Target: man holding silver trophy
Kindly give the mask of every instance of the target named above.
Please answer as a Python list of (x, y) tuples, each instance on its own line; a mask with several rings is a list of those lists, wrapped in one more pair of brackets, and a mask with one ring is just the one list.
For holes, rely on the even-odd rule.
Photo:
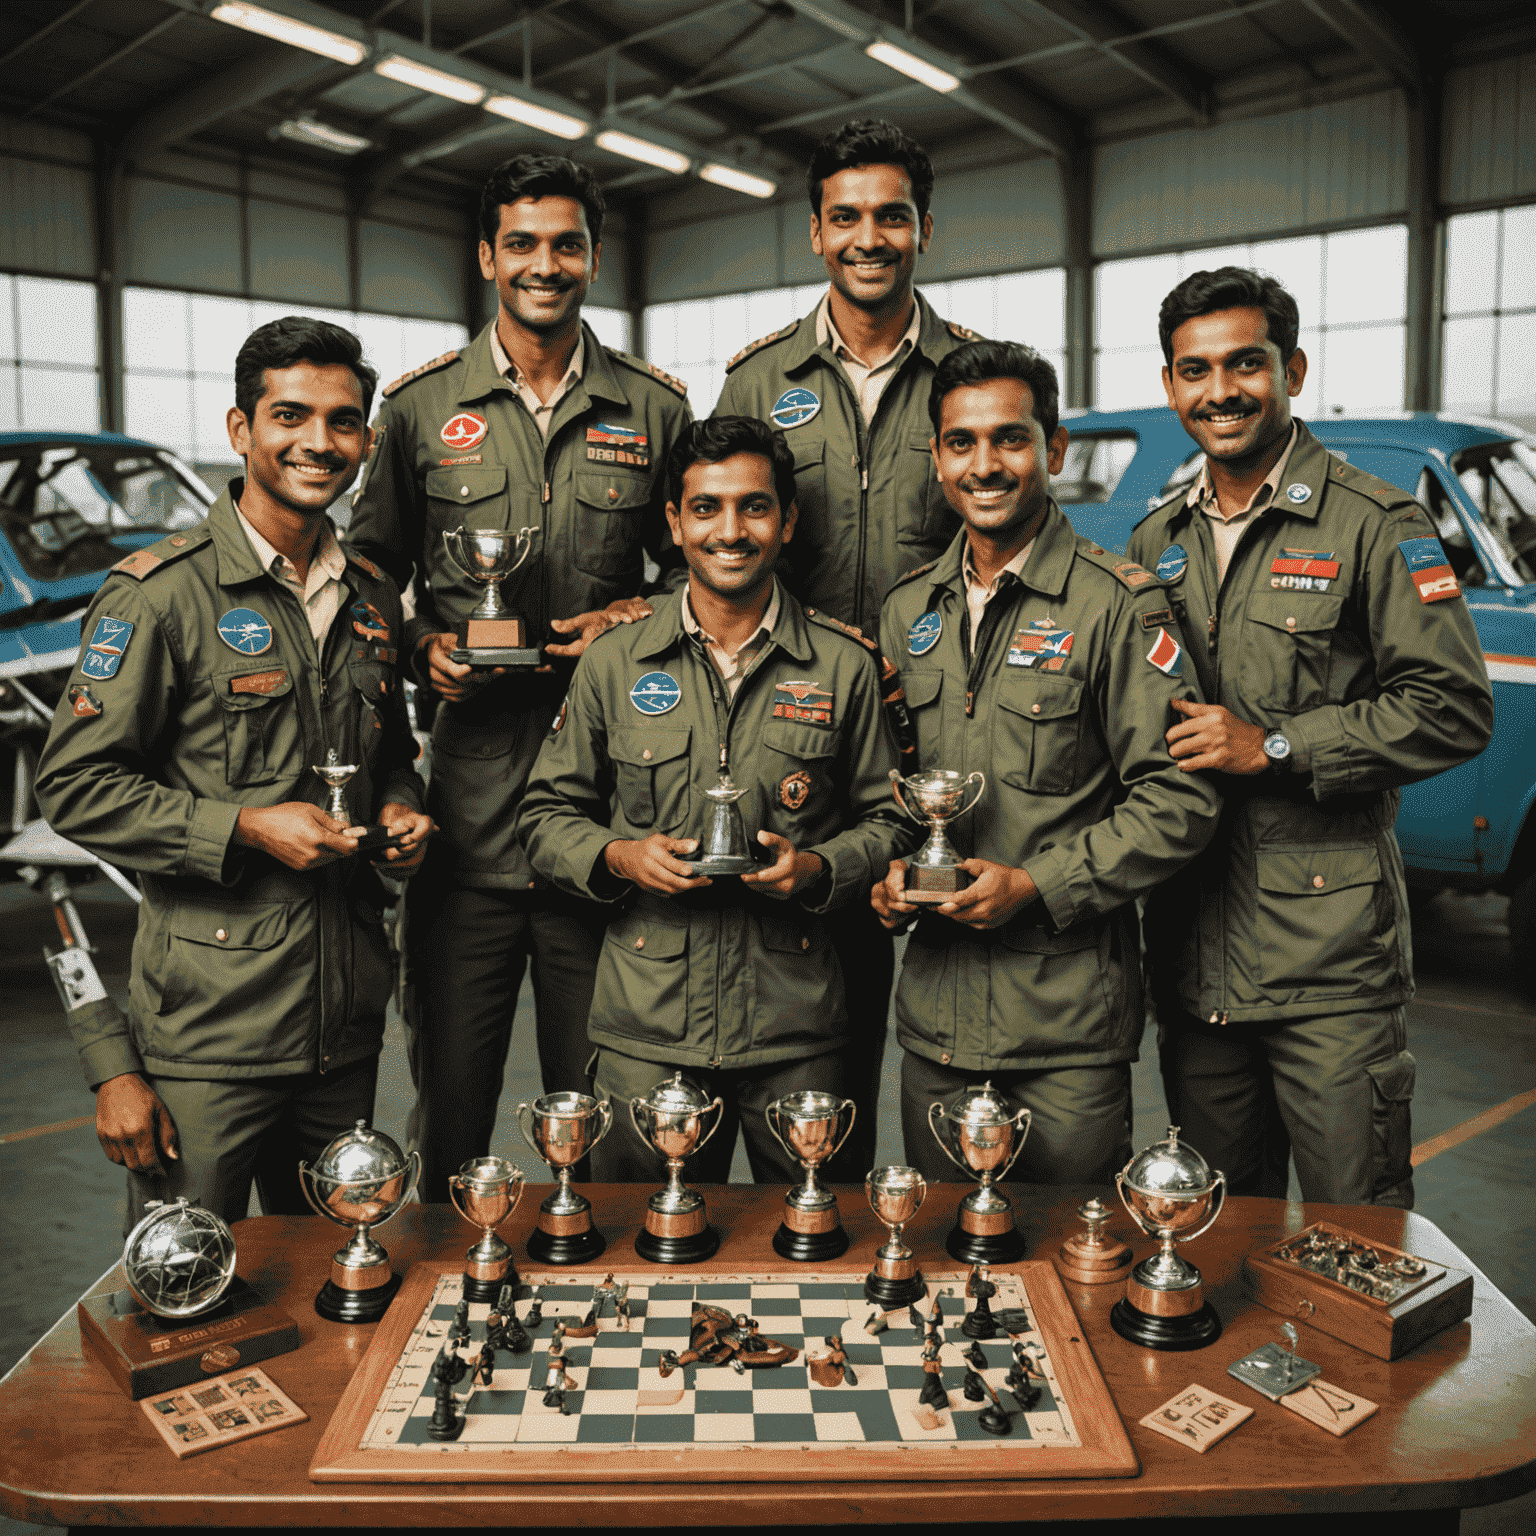
[(900, 667), (923, 772), (902, 782), (905, 798), (935, 831), (918, 862), (895, 861), (871, 895), (876, 912), (894, 930), (916, 919), (897, 989), (905, 1156), (930, 1180), (954, 1176), (930, 1124), (930, 1107), (986, 1079), (1032, 1112), (1016, 1176), (1031, 1183), (1107, 1183), (1130, 1156), (1130, 1071), (1144, 1021), (1134, 900), (1197, 855), (1215, 833), (1220, 798), (1204, 778), (1179, 773), (1164, 740), (1176, 699), (1197, 698), (1157, 578), (1077, 536), (1049, 494), (1048, 475), (1061, 469), (1068, 439), (1057, 418), (1057, 379), (1049, 362), (1015, 342), (971, 342), (941, 360), (931, 390), (932, 449), (942, 490), (966, 526), (943, 556), (898, 582), (883, 607), (880, 649)]

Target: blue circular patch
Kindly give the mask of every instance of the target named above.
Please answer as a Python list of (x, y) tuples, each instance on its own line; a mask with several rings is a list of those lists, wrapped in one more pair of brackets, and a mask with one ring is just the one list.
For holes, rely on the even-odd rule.
[(644, 675), (632, 686), (629, 696), (634, 707), (643, 715), (654, 716), (665, 714), (677, 706), (681, 698), (680, 684), (667, 672), (652, 672)]
[(1311, 488), (1302, 482), (1294, 482), (1286, 488), (1286, 494), (1289, 500), (1295, 504), (1303, 504), (1311, 498), (1312, 494)]
[(772, 423), (785, 430), (805, 424), (814, 418), (821, 410), (821, 400), (812, 390), (802, 387), (794, 387), (784, 392), (775, 403), (770, 412)]
[(242, 607), (227, 611), (218, 621), (218, 635), (230, 648), (243, 655), (252, 656), (262, 654), (272, 646), (273, 632), (270, 624), (264, 616), (254, 610)]
[(912, 655), (920, 656), (925, 654), (937, 644), (942, 632), (942, 616), (938, 613), (931, 610), (921, 615), (913, 624), (909, 630), (909, 650)]
[(1185, 572), (1188, 562), (1188, 554), (1182, 545), (1175, 543), (1167, 547), (1158, 558), (1155, 570), (1159, 579), (1170, 582), (1179, 579)]

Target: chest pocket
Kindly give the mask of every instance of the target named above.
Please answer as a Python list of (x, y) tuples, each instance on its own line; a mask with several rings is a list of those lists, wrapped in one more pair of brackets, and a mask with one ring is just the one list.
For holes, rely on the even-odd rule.
[[(350, 666), (350, 675), (354, 689), (359, 696), (357, 727), (358, 743), (366, 761), (371, 764), (375, 759), (383, 734), (383, 719), (389, 707), (390, 691), (395, 685), (392, 668), (386, 664), (367, 657), (365, 648), (356, 647)], [(365, 659), (356, 659), (356, 650), (365, 650)]]
[(574, 564), (585, 573), (618, 582), (638, 571), (642, 565), (642, 515), (653, 498), (654, 476), (619, 470), (575, 473), (574, 479), (576, 518), (573, 543)]
[(216, 675), (211, 681), (221, 708), (225, 736), (226, 782), (235, 789), (275, 783), (286, 761), (296, 760), (300, 743), (297, 713), (290, 700), (294, 682), (287, 667), (269, 666)]
[(802, 437), (800, 431), (792, 429), (785, 435), (794, 457), (794, 473), (798, 514), (797, 537), (786, 549), (785, 556), (792, 565), (800, 566), (827, 551), (829, 536), (825, 515), (827, 503), (826, 470), (826, 442), (823, 438)]
[(1343, 595), (1282, 592), (1258, 592), (1250, 595), (1240, 642), (1242, 646), (1239, 673), (1241, 698), (1248, 704), (1296, 714), (1328, 702), (1330, 662), (1334, 634), (1341, 620)]
[(623, 819), (632, 829), (655, 829), (675, 836), (686, 826), (689, 810), (689, 756), (690, 728), (636, 727), (616, 728), (609, 733), (609, 756), (614, 766), (616, 799)]
[(1076, 786), (1079, 745), (1079, 719), (1084, 684), (1078, 679), (1029, 675), (1000, 681), (997, 708), (994, 718), (993, 761), (1003, 784), (1019, 789), (1049, 795), (1070, 793)]
[(910, 528), (903, 527), (899, 533), (903, 542), (947, 543), (958, 522), (957, 515), (949, 505), (938, 481), (930, 448), (928, 429), (909, 431), (903, 469), (903, 506), (919, 509), (919, 520)]
[(902, 670), (902, 680), (906, 701), (917, 735), (919, 762), (926, 767), (941, 765), (944, 755), (941, 699), (944, 674), (938, 669)]
[(504, 529), (512, 526), (507, 494), (507, 469), (503, 466), (461, 466), (431, 470), (426, 474), (425, 487), (434, 524), (443, 531), (459, 527)]

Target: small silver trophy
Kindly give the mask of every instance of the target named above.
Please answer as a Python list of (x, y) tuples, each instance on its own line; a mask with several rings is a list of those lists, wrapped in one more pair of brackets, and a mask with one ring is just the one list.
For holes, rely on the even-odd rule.
[(1265, 1344), (1228, 1366), (1228, 1374), (1274, 1401), (1279, 1401), (1290, 1393), (1298, 1391), (1321, 1374), (1321, 1366), (1297, 1356), (1296, 1351), (1300, 1341), (1296, 1327), (1288, 1321), (1281, 1324), (1282, 1338), (1286, 1347), (1273, 1343)]
[(525, 618), (502, 602), (499, 584), (525, 564), (540, 528), (526, 527), (515, 531), (500, 529), (469, 529), (462, 526), (443, 533), (444, 546), (451, 561), (471, 580), (486, 587), (483, 599), (456, 629), (458, 648), (451, 654), (454, 662), (482, 667), (534, 668), (541, 664), (541, 649), (530, 642)]
[(1022, 1150), (1031, 1124), (1032, 1113), (987, 1082), (982, 1087), (968, 1087), (951, 1096), (948, 1102), (931, 1102), (928, 1122), (938, 1144), (956, 1165), (979, 1182), (979, 1187), (961, 1200), (956, 1224), (948, 1236), (945, 1247), (952, 1257), (969, 1265), (1007, 1263), (1023, 1257), (1026, 1244), (1015, 1223), (1013, 1201), (997, 1187)]
[(888, 1240), (878, 1249), (872, 1271), (865, 1277), (864, 1297), (885, 1310), (912, 1303), (926, 1294), (926, 1286), (912, 1250), (902, 1239), (903, 1228), (919, 1211), (926, 1197), (927, 1181), (915, 1168), (898, 1165), (877, 1166), (865, 1178), (866, 1195), (877, 1218), (890, 1230)]
[(852, 1100), (818, 1090), (801, 1090), (774, 1100), (764, 1112), (768, 1127), (788, 1153), (805, 1169), (805, 1179), (785, 1196), (785, 1215), (773, 1238), (774, 1250), (784, 1257), (805, 1263), (840, 1257), (849, 1247), (849, 1238), (841, 1224), (835, 1195), (817, 1184), (817, 1167), (836, 1153), (851, 1131), (857, 1112)]
[(467, 1251), (463, 1282), (463, 1295), (473, 1302), (495, 1301), (503, 1284), (518, 1284), (512, 1248), (494, 1231), (518, 1205), (524, 1187), (524, 1171), (499, 1156), (488, 1155), (466, 1161), (449, 1181), (449, 1195), (456, 1209), (472, 1225), (482, 1228), (482, 1238)]
[(711, 1102), (699, 1086), (680, 1072), (656, 1085), (648, 1095), (630, 1100), (631, 1121), (642, 1140), (666, 1160), (669, 1180), (665, 1188), (650, 1198), (643, 1227), (634, 1244), (641, 1257), (660, 1264), (698, 1263), (718, 1250), (719, 1234), (708, 1225), (704, 1197), (684, 1186), (681, 1176), (684, 1160), (704, 1146), (721, 1124), (724, 1100), (717, 1096)]
[(344, 791), (347, 784), (360, 771), (360, 764), (341, 765), (337, 749), (329, 748), (324, 765), (312, 765), (312, 769), (330, 789), (330, 797), (326, 807), (326, 814), (346, 826), (353, 824), (347, 805)]
[(1224, 1202), (1225, 1176), (1212, 1170), (1198, 1151), (1178, 1141), (1178, 1127), (1169, 1127), (1166, 1138), (1135, 1156), (1115, 1178), (1122, 1202), (1143, 1232), (1160, 1240), (1160, 1252), (1136, 1265), (1127, 1282), (1126, 1294), (1111, 1311), (1111, 1323), (1117, 1333), (1135, 1343), (1166, 1351), (1202, 1348), (1218, 1339), (1223, 1328), (1214, 1307), (1204, 1299), (1200, 1271), (1175, 1253), (1175, 1243), (1199, 1237), (1217, 1218)]
[(704, 792), (705, 801), (697, 834), (698, 846), (692, 854), (680, 856), (696, 875), (713, 877), (745, 874), (760, 867), (752, 855), (737, 802), (746, 792), (735, 785), (730, 776), (726, 748), (722, 746), (720, 754), (719, 778), (716, 786)]
[[(915, 903), (940, 903), (948, 900), (971, 883), (971, 876), (959, 867), (962, 861), (946, 837), (946, 825), (976, 806), (986, 789), (985, 775), (978, 771), (963, 777), (954, 770), (935, 769), (904, 777), (894, 768), (890, 773), (894, 797), (911, 819), (928, 824), (929, 838), (917, 854), (907, 861), (905, 900)], [(967, 803), (967, 794), (973, 784), (977, 787)]]
[(528, 1240), (528, 1254), (537, 1261), (560, 1265), (586, 1262), (602, 1254), (607, 1241), (593, 1226), (590, 1201), (572, 1186), (572, 1168), (591, 1152), (612, 1127), (612, 1105), (587, 1095), (566, 1090), (516, 1105), (516, 1118), (525, 1141), (556, 1173), (557, 1189), (540, 1203), (537, 1225)]

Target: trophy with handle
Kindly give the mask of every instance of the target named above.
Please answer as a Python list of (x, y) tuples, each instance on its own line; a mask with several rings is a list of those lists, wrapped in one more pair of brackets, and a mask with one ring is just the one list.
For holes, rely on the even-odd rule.
[(559, 1265), (584, 1263), (602, 1254), (607, 1240), (593, 1226), (590, 1201), (572, 1186), (572, 1170), (608, 1133), (612, 1125), (612, 1108), (609, 1103), (578, 1092), (566, 1091), (543, 1095), (531, 1103), (518, 1103), (515, 1116), (526, 1143), (555, 1171), (558, 1188), (540, 1203), (537, 1224), (527, 1243), (528, 1255), (537, 1261)]
[(916, 1301), (926, 1294), (926, 1286), (912, 1249), (902, 1238), (903, 1229), (923, 1205), (928, 1184), (919, 1170), (901, 1164), (876, 1167), (866, 1177), (866, 1195), (877, 1218), (889, 1229), (888, 1241), (877, 1250), (874, 1266), (864, 1281), (865, 1298), (887, 1311)]
[(467, 1251), (463, 1280), (463, 1295), (473, 1302), (495, 1301), (502, 1285), (519, 1283), (511, 1247), (494, 1230), (518, 1205), (524, 1187), (524, 1171), (499, 1156), (489, 1155), (468, 1160), (449, 1181), (450, 1199), (461, 1215), (472, 1225), (482, 1228), (482, 1238)]
[(986, 789), (985, 775), (979, 771), (963, 776), (955, 770), (935, 769), (904, 777), (894, 768), (890, 773), (894, 795), (899, 805), (913, 820), (926, 823), (930, 835), (920, 851), (906, 862), (905, 900), (915, 903), (943, 903), (970, 884), (972, 877), (960, 867), (962, 860), (949, 842), (945, 830), (948, 824), (976, 806)]
[(778, 1098), (765, 1108), (766, 1122), (778, 1141), (806, 1172), (803, 1182), (785, 1195), (785, 1215), (773, 1238), (774, 1250), (784, 1257), (804, 1263), (840, 1257), (849, 1247), (849, 1238), (841, 1223), (835, 1195), (817, 1184), (818, 1167), (835, 1154), (850, 1133), (857, 1113), (853, 1101), (819, 1090), (801, 1090)]
[(463, 526), (442, 534), (446, 551), (453, 564), (471, 580), (486, 587), (484, 597), (467, 618), (456, 627), (458, 646), (450, 659), (474, 667), (536, 668), (542, 661), (541, 649), (530, 641), (526, 619), (501, 601), (500, 584), (526, 562), (540, 528), (526, 527), (515, 531), (503, 529), (470, 529)]
[(1032, 1119), (1030, 1110), (1021, 1106), (987, 1082), (983, 1086), (962, 1089), (947, 1100), (931, 1102), (928, 1119), (937, 1143), (957, 1166), (979, 1181), (979, 1187), (961, 1200), (956, 1224), (945, 1242), (951, 1256), (968, 1264), (1009, 1263), (1023, 1256), (1026, 1244), (1015, 1223), (1012, 1199), (996, 1186), (1003, 1179), (1022, 1150)]
[(649, 1200), (644, 1225), (635, 1242), (636, 1251), (648, 1261), (665, 1264), (685, 1264), (709, 1258), (719, 1248), (719, 1235), (707, 1222), (704, 1196), (684, 1186), (681, 1176), (684, 1160), (705, 1145), (722, 1122), (724, 1105), (719, 1095), (710, 1101), (699, 1086), (680, 1071), (655, 1086), (648, 1095), (630, 1100), (632, 1123), (642, 1140), (666, 1160), (669, 1183)]

